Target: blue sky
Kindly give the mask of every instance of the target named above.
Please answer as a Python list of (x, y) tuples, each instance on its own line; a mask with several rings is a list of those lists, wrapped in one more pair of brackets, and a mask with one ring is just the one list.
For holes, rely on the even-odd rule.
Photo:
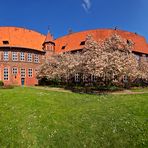
[(52, 33), (54, 34), (55, 38), (64, 35), (68, 33), (68, 29), (71, 28), (75, 32), (89, 29), (102, 28), (113, 28), (117, 25), (119, 29), (128, 30), (132, 32), (136, 32), (144, 36), (148, 39), (148, 0), (1, 0), (0, 9), (0, 26), (17, 26), (24, 27), (38, 31), (46, 35), (49, 26)]

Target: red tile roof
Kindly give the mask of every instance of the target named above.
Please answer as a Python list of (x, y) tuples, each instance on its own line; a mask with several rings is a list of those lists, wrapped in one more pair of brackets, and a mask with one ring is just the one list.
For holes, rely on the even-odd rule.
[[(81, 42), (85, 41), (87, 35), (92, 35), (94, 39), (94, 40), (99, 41), (100, 39), (103, 40), (108, 37), (112, 34), (115, 33), (128, 40), (132, 40), (135, 43), (133, 51), (137, 52), (144, 53), (148, 54), (148, 45), (145, 38), (142, 36), (135, 34), (137, 33), (133, 33), (126, 31), (119, 30), (107, 29), (97, 29), (95, 30), (91, 30), (85, 31), (74, 33), (58, 38), (55, 40), (54, 41), (56, 46), (55, 47), (55, 51), (59, 53), (60, 52), (70, 51), (73, 50), (81, 49), (85, 46), (84, 45), (80, 45), (81, 43)], [(65, 46), (65, 47), (63, 50), (62, 47)]]
[[(0, 47), (6, 46), (7, 48), (7, 46), (14, 47), (18, 47), (34, 49), (36, 50), (43, 51), (42, 46), (42, 44), (45, 40), (45, 35), (39, 33), (35, 31), (26, 29), (25, 28), (13, 27), (0, 27)], [(10, 43), (8, 44), (4, 44), (4, 41), (8, 41)]]

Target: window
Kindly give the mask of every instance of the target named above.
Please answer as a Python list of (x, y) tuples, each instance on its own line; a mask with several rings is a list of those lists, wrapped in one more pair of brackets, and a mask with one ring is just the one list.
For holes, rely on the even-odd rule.
[(54, 49), (53, 45), (50, 44), (46, 46), (46, 50), (54, 51)]
[(8, 51), (5, 51), (4, 54), (4, 58), (3, 56), (4, 60), (4, 61), (8, 61), (9, 57), (8, 56)]
[(25, 69), (23, 68), (21, 68), (21, 78), (25, 78)]
[(127, 40), (127, 43), (129, 46), (133, 44), (131, 40)]
[(4, 80), (8, 80), (8, 68), (4, 68)]
[(79, 44), (81, 45), (85, 45), (85, 41), (83, 41)]
[(80, 80), (80, 76), (77, 72), (75, 75), (75, 82), (79, 82)]
[(123, 77), (123, 81), (124, 83), (128, 83), (128, 76), (126, 75), (124, 76)]
[(38, 70), (38, 69), (35, 69), (35, 73), (37, 76)]
[(127, 40), (127, 44), (130, 44), (130, 42), (131, 41)]
[(32, 54), (30, 53), (28, 53), (28, 62), (32, 62)]
[(91, 75), (91, 82), (96, 82), (97, 81), (97, 77), (95, 75)]
[(87, 82), (87, 76), (83, 75), (83, 82)]
[(21, 52), (20, 55), (20, 61), (25, 61), (25, 56), (24, 52)]
[(39, 55), (35, 54), (34, 57), (34, 61), (35, 63), (39, 63)]
[(33, 70), (34, 69), (30, 68), (28, 70), (28, 76), (31, 77), (33, 76)]
[(15, 67), (12, 68), (12, 73), (13, 75), (17, 75), (18, 69)]
[(148, 61), (147, 60), (146, 54), (142, 54), (142, 57), (140, 57), (144, 59), (144, 61)]
[(64, 50), (66, 46), (62, 46), (61, 50), (62, 48)]
[(135, 57), (137, 60), (138, 62), (140, 59), (140, 55), (136, 54), (135, 53)]
[(5, 40), (7, 41), (3, 41), (4, 46), (5, 45), (9, 44), (9, 41)]
[(17, 61), (18, 59), (18, 57), (17, 52), (12, 52), (12, 61)]

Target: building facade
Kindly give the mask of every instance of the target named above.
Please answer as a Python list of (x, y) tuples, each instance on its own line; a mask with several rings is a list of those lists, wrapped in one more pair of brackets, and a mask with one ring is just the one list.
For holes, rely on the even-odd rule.
[(0, 27), (0, 80), (2, 80), (3, 81), (5, 85), (34, 85), (38, 83), (37, 78), (36, 80), (36, 75), (38, 68), (44, 61), (45, 51), (42, 50), (42, 44), (45, 40), (45, 36), (41, 34), (31, 30), (23, 29), (25, 28), (9, 27)]
[(40, 66), (54, 53), (70, 52), (74, 52), (79, 51), (83, 49), (85, 45), (85, 40), (87, 35), (92, 35), (95, 41), (103, 40), (108, 37), (112, 34), (115, 33), (128, 40), (126, 41), (132, 40), (134, 43), (133, 53), (134, 53), (137, 59), (140, 59), (140, 56), (144, 55), (148, 58), (148, 45), (145, 38), (141, 36), (136, 33), (127, 32), (127, 31), (108, 29), (101, 29), (91, 30), (74, 33), (69, 34), (54, 40), (52, 35), (49, 32), (46, 36), (35, 31), (17, 27), (0, 27), (0, 78), (4, 83), (6, 85), (34, 85), (38, 84), (38, 79), (37, 81), (36, 75)]

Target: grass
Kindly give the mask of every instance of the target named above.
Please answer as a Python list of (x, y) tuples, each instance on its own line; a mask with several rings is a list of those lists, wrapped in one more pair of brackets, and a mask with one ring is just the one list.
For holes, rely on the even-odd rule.
[(27, 147), (36, 148), (58, 147), (63, 148), (81, 148), (85, 147), (92, 148), (109, 148), (123, 148), (128, 147), (133, 148), (148, 147), (148, 94), (120, 95), (91, 95), (62, 92), (57, 92), (46, 90), (42, 90), (31, 88), (27, 88), (15, 87), (17, 88), (6, 90), (0, 90), (0, 148), (6, 147), (17, 148), (29, 148)]

